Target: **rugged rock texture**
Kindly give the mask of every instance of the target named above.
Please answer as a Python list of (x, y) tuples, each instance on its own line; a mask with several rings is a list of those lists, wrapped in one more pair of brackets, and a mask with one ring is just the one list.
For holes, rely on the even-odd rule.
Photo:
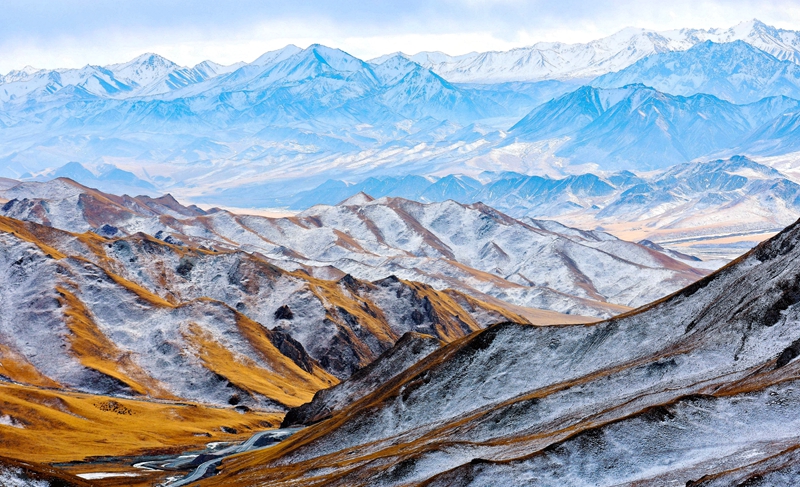
[(425, 357), (439, 348), (443, 342), (432, 336), (417, 333), (408, 332), (390, 349), (369, 365), (359, 370), (345, 381), (331, 388), (318, 391), (311, 402), (289, 410), (283, 421), (282, 427), (313, 424), (329, 417), (351, 403), (369, 394)]
[(281, 410), (308, 402), (316, 391), (330, 386), (376, 359), (409, 330), (432, 334), (448, 342), (497, 322), (524, 317), (455, 292), (443, 293), (421, 284), (391, 278), (374, 284), (346, 277), (336, 281), (319, 280), (303, 272), (284, 272), (259, 255), (236, 251), (214, 251), (171, 244), (140, 233), (124, 238), (107, 238), (91, 232), (76, 234), (0, 216), (0, 362), (3, 378), (21, 383), (74, 389), (93, 393), (131, 395)]
[(296, 485), (354, 486), (425, 485), (729, 485), (740, 481), (744, 485), (776, 485), (793, 476), (797, 469), (800, 363), (797, 359), (800, 334), (800, 223), (795, 224), (725, 268), (665, 299), (633, 312), (595, 325), (538, 327), (510, 323), (498, 325), (442, 348), (366, 396), (275, 448), (223, 462), (221, 476), (204, 480), (200, 485)]
[[(336, 206), (317, 206), (291, 219), (238, 215), (216, 209), (200, 216), (195, 209), (176, 206), (172, 198), (117, 197), (84, 187), (64, 178), (45, 183), (25, 183), (0, 192), (9, 201), (0, 214), (72, 231), (94, 231), (103, 236), (125, 236), (143, 232), (177, 246), (186, 245), (218, 250), (241, 250), (262, 255), (264, 260), (290, 271), (302, 271), (322, 279), (339, 279), (347, 273), (360, 280), (379, 281), (392, 275), (432, 286), (435, 290), (455, 289), (481, 300), (587, 316), (607, 317), (659, 298), (694, 281), (707, 273), (658, 251), (599, 232), (587, 233), (564, 227), (517, 220), (483, 204), (464, 205), (449, 201), (426, 205), (399, 198), (353, 199)], [(194, 279), (199, 264), (188, 258), (172, 266), (181, 280)], [(550, 323), (563, 320), (530, 315), (528, 319)], [(250, 268), (244, 263), (242, 270), (234, 270), (230, 278), (235, 280)]]
[(0, 485), (7, 487), (91, 487), (93, 484), (78, 477), (70, 475), (53, 468), (43, 465), (35, 464), (4, 458), (0, 458)]

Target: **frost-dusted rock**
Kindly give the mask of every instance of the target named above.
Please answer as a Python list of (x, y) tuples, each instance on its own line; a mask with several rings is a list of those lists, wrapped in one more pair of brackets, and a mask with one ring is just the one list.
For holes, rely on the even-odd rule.
[(7, 487), (90, 487), (94, 484), (75, 476), (46, 465), (32, 463), (4, 458), (0, 458), (0, 485)]
[(383, 354), (370, 364), (356, 372), (343, 382), (331, 388), (318, 391), (311, 402), (289, 410), (283, 422), (282, 427), (289, 427), (297, 425), (310, 425), (325, 419), (346, 406), (371, 393), (389, 380), (403, 372), (443, 345), (440, 340), (432, 336), (412, 332), (408, 332), (396, 343), (394, 347)]
[(800, 369), (800, 221), (730, 265), (671, 296), (632, 313), (592, 325), (535, 327), (511, 323), (501, 324), (442, 348), (362, 399), (300, 433), (291, 442), (264, 453), (253, 453), (225, 463), (222, 476), (203, 485), (227, 485), (245, 476), (266, 486), (287, 486), (286, 472), (303, 477), (304, 485), (430, 485), (437, 486), (542, 485), (716, 485), (749, 484), (784, 485), (797, 471)]

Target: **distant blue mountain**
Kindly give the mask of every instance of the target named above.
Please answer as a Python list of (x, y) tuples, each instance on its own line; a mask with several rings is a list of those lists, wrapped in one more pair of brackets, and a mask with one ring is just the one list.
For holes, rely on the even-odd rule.
[(621, 188), (627, 188), (643, 180), (628, 172), (620, 172), (603, 179), (593, 174), (586, 174), (557, 179), (506, 172), (497, 174), (486, 173), (481, 176), (484, 181), (462, 175), (450, 175), (439, 178), (426, 178), (414, 175), (395, 177), (369, 178), (359, 183), (349, 184), (342, 181), (330, 180), (311, 190), (300, 193), (289, 199), (293, 209), (303, 209), (318, 204), (335, 204), (359, 193), (365, 193), (375, 198), (386, 197), (400, 197), (425, 202), (438, 202), (453, 200), (462, 203), (470, 203), (481, 201), (491, 206), (513, 211), (536, 207), (547, 207), (549, 213), (581, 207), (579, 203), (612, 195)]
[(112, 165), (103, 165), (98, 176), (78, 162), (73, 161), (61, 166), (51, 173), (45, 174), (32, 179), (42, 181), (60, 177), (69, 178), (83, 185), (114, 193), (130, 193), (151, 195), (158, 194), (156, 187), (151, 183), (140, 178), (131, 172), (120, 169)]
[(789, 217), (775, 214), (776, 218), (788, 218), (800, 212), (800, 186), (776, 170), (743, 156), (705, 162), (682, 163), (646, 179), (626, 171), (600, 176), (590, 173), (557, 179), (509, 172), (480, 174), (481, 181), (461, 175), (451, 175), (434, 180), (417, 176), (374, 178), (355, 184), (332, 180), (292, 200), (294, 209), (302, 209), (320, 203), (335, 204), (359, 193), (365, 193), (373, 197), (400, 196), (426, 202), (452, 200), (462, 203), (481, 202), (516, 217), (555, 218), (571, 214), (593, 215), (599, 221), (635, 221), (648, 218), (669, 208), (670, 218), (688, 218), (706, 210), (713, 212), (739, 207), (751, 211), (769, 213), (776, 207), (790, 211)]
[(608, 107), (601, 98), (601, 91), (589, 86), (583, 86), (576, 90), (546, 103), (536, 108), (510, 128), (510, 132), (519, 138), (526, 140), (536, 140), (564, 136), (575, 132), (597, 119)]
[[(278, 200), (301, 206), (317, 197), (302, 192), (329, 179), (361, 182), (373, 175), (377, 193), (424, 199), (477, 197), (481, 190), (463, 178), (393, 180), (397, 187), (387, 191), (387, 176), (398, 178), (411, 174), (450, 174), (462, 167), (513, 169), (544, 164), (553, 155), (562, 159), (559, 164), (595, 164), (605, 172), (659, 170), (698, 159), (736, 154), (773, 155), (800, 150), (796, 118), (800, 105), (795, 97), (799, 67), (738, 41), (727, 44), (702, 43), (686, 52), (657, 53), (620, 72), (596, 79), (613, 88), (583, 87), (560, 81), (454, 84), (404, 56), (388, 56), (368, 63), (340, 50), (314, 44), (305, 50), (292, 46), (265, 55), (252, 63), (227, 67), (206, 63), (182, 69), (154, 54), (111, 68), (88, 67), (84, 70), (19, 72), (5, 76), (0, 95), (0, 175), (13, 178), (45, 173), (76, 159), (93, 165), (109, 160), (129, 168), (136, 164), (155, 174), (149, 180), (165, 190), (193, 187), (192, 193), (225, 205), (262, 204)], [(639, 83), (616, 86), (629, 78), (654, 84), (715, 92), (682, 96)], [(353, 188), (343, 183), (326, 188), (326, 203), (342, 201)], [(523, 206), (528, 205), (527, 197), (514, 193), (507, 197)], [(736, 104), (724, 98), (743, 97), (752, 103)], [(147, 187), (130, 179), (115, 183)], [(566, 208), (576, 202), (564, 200), (556, 203)], [(373, 188), (357, 187), (371, 195)]]
[(55, 178), (64, 177), (72, 179), (83, 184), (85, 182), (98, 180), (97, 179), (96, 175), (77, 162), (70, 162), (55, 170), (52, 176)]
[(678, 165), (650, 180), (641, 182), (623, 191), (597, 214), (597, 218), (628, 218), (646, 214), (661, 205), (688, 205), (688, 214), (706, 209), (716, 209), (733, 206), (739, 203), (750, 201), (750, 211), (757, 211), (752, 202), (763, 201), (766, 208), (772, 208), (778, 201), (783, 206), (795, 212), (800, 211), (800, 186), (776, 170), (755, 162), (742, 156), (701, 163), (687, 163)]
[(636, 83), (641, 83), (666, 93), (687, 96), (703, 93), (737, 104), (752, 103), (766, 97), (782, 95), (800, 99), (800, 65), (790, 61), (783, 61), (742, 41), (727, 43), (715, 43), (707, 40), (686, 51), (667, 52), (651, 55), (618, 72), (603, 75), (591, 82), (592, 86), (603, 88), (615, 88)]
[(615, 170), (629, 169), (638, 170), (662, 169), (722, 150), (741, 146), (752, 132), (767, 120), (798, 109), (800, 102), (784, 97), (767, 98), (751, 105), (737, 105), (706, 94), (699, 94), (687, 97), (666, 94), (641, 84), (637, 84), (611, 89), (584, 87), (553, 100), (535, 109), (509, 131), (514, 140), (532, 141), (567, 136), (570, 140), (559, 148), (555, 155), (569, 159), (572, 163), (595, 163), (604, 169)]
[(793, 152), (800, 151), (800, 112), (789, 112), (781, 115), (766, 124), (750, 135), (743, 145), (750, 148), (760, 154), (769, 155), (778, 155)]

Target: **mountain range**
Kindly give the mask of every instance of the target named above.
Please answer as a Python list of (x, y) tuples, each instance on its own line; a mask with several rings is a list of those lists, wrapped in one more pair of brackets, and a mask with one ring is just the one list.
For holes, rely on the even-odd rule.
[(509, 135), (514, 137), (513, 141), (535, 141), (563, 137), (564, 141), (553, 154), (574, 164), (594, 163), (606, 170), (632, 170), (645, 171), (665, 168), (731, 150), (748, 151), (747, 144), (765, 132), (762, 127), (796, 112), (800, 104), (797, 100), (785, 97), (768, 97), (751, 104), (737, 105), (706, 94), (697, 94), (687, 97), (667, 94), (641, 84), (608, 89), (584, 87), (548, 102), (535, 109), (509, 130)]
[[(589, 323), (597, 319), (578, 315), (611, 316), (695, 281), (708, 272), (690, 266), (697, 261), (656, 247), (625, 242), (602, 232), (584, 232), (552, 222), (514, 219), (482, 204), (462, 205), (451, 201), (426, 205), (398, 198), (374, 200), (361, 193), (335, 206), (317, 206), (295, 217), (269, 218), (183, 205), (170, 196), (119, 196), (88, 188), (64, 177), (45, 182), (1, 182), (0, 251), (0, 427), (8, 441), (0, 442), (0, 453), (42, 462), (85, 459), (99, 455), (127, 456), (189, 447), (205, 440), (230, 441), (255, 430), (276, 426), (287, 411), (321, 397), (342, 406), (445, 343), (458, 342), (498, 322), (542, 324)], [(0, 478), (45, 475), (34, 467), (0, 462)], [(331, 396), (318, 392), (351, 377), (355, 380)], [(35, 446), (44, 433), (57, 440), (45, 448)], [(387, 371), (376, 359), (393, 360)]]
[(269, 51), (252, 62), (224, 66), (208, 61), (186, 68), (151, 53), (125, 63), (69, 69), (14, 71), (0, 78), (0, 485), (390, 486), (395, 485), (784, 485), (800, 476), (798, 424), (800, 253), (800, 137), (800, 34), (751, 21), (726, 29), (655, 32), (632, 28), (587, 44), (542, 43), (511, 51), (448, 56), (442, 53), (392, 54), (368, 61), (320, 44)]
[[(440, 292), (422, 283), (410, 283), (389, 274), (371, 284), (331, 268), (319, 271), (335, 280), (321, 280), (302, 270), (277, 268), (268, 257), (254, 252), (246, 236), (239, 235), (242, 245), (210, 231), (216, 224), (236, 224), (237, 216), (217, 214), (216, 222), (198, 218), (205, 214), (197, 208), (183, 207), (172, 198), (118, 197), (103, 194), (59, 179), (52, 184), (16, 189), (30, 193), (31, 189), (48, 198), (12, 200), (3, 207), (17, 218), (4, 219), (5, 284), (3, 288), (3, 335), (10, 353), (55, 382), (89, 392), (146, 394), (155, 397), (180, 397), (222, 404), (230, 400), (226, 391), (233, 387), (219, 376), (236, 383), (236, 369), (215, 361), (233, 357), (245, 365), (265, 362), (264, 383), (246, 381), (238, 386), (238, 401), (245, 405), (290, 404), (311, 387), (311, 392), (355, 371), (385, 351), (407, 330), (441, 335), (447, 341), (485, 326), (508, 314), (495, 298), (492, 305), (455, 291)], [(287, 373), (299, 374), (292, 392), (269, 389), (269, 377), (278, 370), (285, 379)], [(75, 347), (99, 348), (112, 362), (100, 362), (89, 352), (84, 362)], [(182, 226), (186, 233), (154, 231), (155, 237), (140, 232), (156, 227), (170, 229), (161, 222)], [(259, 238), (276, 252), (301, 257), (285, 246), (268, 245), (266, 230)], [(113, 361), (133, 353), (143, 361), (115, 366)], [(25, 309), (38, 315), (36, 327), (17, 328), (32, 319)], [(556, 313), (538, 312), (540, 320), (564, 319)], [(55, 228), (85, 229), (94, 224), (92, 231), (76, 234)], [(232, 236), (245, 230), (244, 220), (227, 232)], [(60, 345), (71, 333), (76, 334), (71, 349)], [(256, 219), (249, 223), (264, 228), (274, 222)], [(425, 310), (410, 318), (405, 311), (419, 306)], [(186, 367), (197, 367), (186, 384)], [(154, 357), (148, 352), (153, 346), (162, 348)], [(52, 334), (48, 330), (64, 328), (64, 333)], [(41, 304), (31, 309), (31, 298)], [(46, 342), (49, 353), (40, 354)], [(194, 358), (185, 356), (192, 349)]]
[[(199, 486), (282, 485), (336, 486), (397, 485), (463, 486), (516, 485), (787, 485), (799, 476), (795, 422), (800, 405), (795, 398), (799, 368), (797, 254), (800, 227), (796, 223), (728, 267), (666, 298), (631, 313), (589, 326), (534, 327), (512, 323), (502, 323), (436, 350), (402, 370), (386, 373), (392, 363), (400, 367), (413, 354), (407, 342), (346, 388), (314, 399), (311, 406), (330, 410), (328, 415), (293, 414), (295, 420), (319, 421), (276, 447), (223, 460), (220, 475), (200, 481)], [(354, 398), (344, 406), (335, 401), (341, 396)], [(375, 388), (368, 378), (387, 377)], [(418, 350), (425, 350), (424, 338), (418, 337)]]
[[(556, 176), (598, 170), (648, 171), (699, 159), (745, 154), (754, 157), (788, 156), (800, 148), (792, 129), (798, 105), (797, 34), (752, 21), (729, 30), (653, 32), (630, 29), (591, 44), (550, 46), (565, 61), (564, 75), (531, 75), (515, 56), (526, 56), (534, 64), (532, 52), (543, 47), (480, 55), (491, 67), (516, 66), (527, 75), (477, 83), (479, 74), (459, 78), (454, 71), (438, 69), (418, 56), (392, 55), (366, 62), (337, 49), (314, 44), (305, 49), (291, 46), (264, 54), (252, 63), (220, 66), (209, 61), (187, 69), (151, 53), (126, 63), (61, 70), (22, 70), (5, 75), (0, 85), (0, 176), (40, 181), (68, 163), (79, 162), (100, 179), (106, 168), (113, 166), (156, 188), (150, 194), (169, 191), (184, 199), (236, 206), (268, 203), (262, 194), (288, 199), (335, 176), (351, 180), (413, 174), (442, 176), (464, 172), (472, 178), (484, 170)], [(134, 192), (129, 187), (103, 186), (111, 192)], [(488, 61), (499, 56), (517, 61)]]
[(590, 173), (559, 178), (526, 175), (512, 172), (480, 173), (477, 179), (462, 175), (450, 175), (440, 178), (413, 176), (369, 178), (354, 184), (339, 180), (330, 180), (311, 190), (300, 193), (282, 202), (301, 209), (317, 204), (332, 204), (362, 192), (375, 197), (399, 197), (425, 202), (440, 202), (451, 200), (462, 203), (480, 201), (523, 221), (533, 221), (528, 215), (557, 220), (581, 228), (606, 228), (621, 231), (624, 226), (642, 229), (635, 238), (659, 243), (694, 242), (688, 252), (709, 257), (733, 258), (739, 255), (748, 241), (722, 242), (713, 245), (700, 241), (727, 235), (758, 235), (779, 230), (800, 217), (800, 186), (788, 175), (743, 156), (735, 156), (727, 159), (678, 164), (664, 172), (642, 177), (628, 171), (597, 175)]
[[(275, 218), (236, 214), (217, 209), (207, 211), (181, 205), (170, 197), (155, 198), (106, 195), (63, 178), (44, 183), (22, 183), (0, 192), (6, 202), (0, 210), (7, 217), (71, 231), (92, 232), (111, 239), (143, 232), (172, 245), (184, 244), (219, 250), (255, 252), (266, 262), (290, 272), (298, 272), (318, 278), (339, 280), (349, 276), (390, 285), (389, 278), (420, 282), (439, 290), (454, 289), (474, 298), (516, 311), (535, 321), (548, 317), (525, 309), (534, 308), (586, 316), (608, 316), (652, 300), (693, 281), (706, 273), (692, 266), (696, 261), (625, 241), (601, 232), (582, 232), (546, 222), (517, 220), (483, 204), (465, 205), (450, 201), (425, 205), (400, 198), (373, 199), (360, 194), (335, 206), (316, 206), (294, 217)], [(274, 309), (252, 317), (260, 323), (270, 323)], [(245, 301), (219, 298), (232, 307)], [(617, 276), (611, 281), (606, 279), (610, 272)], [(132, 275), (142, 276), (142, 269)], [(558, 315), (548, 319), (565, 319)]]
[(660, 31), (632, 28), (625, 29), (613, 35), (584, 44), (568, 44), (557, 42), (541, 42), (529, 47), (519, 48), (504, 52), (494, 51), (453, 56), (438, 52), (423, 52), (413, 55), (404, 55), (451, 81), (463, 83), (492, 83), (514, 81), (582, 79), (586, 81), (604, 74), (621, 70), (642, 59), (655, 54), (686, 50), (702, 42), (727, 43), (737, 41), (743, 41), (779, 59), (800, 63), (800, 35), (795, 31), (777, 29), (757, 20), (751, 20), (727, 29), (687, 29)]
[(689, 96), (701, 93), (713, 95), (721, 99), (739, 104), (754, 103), (766, 97), (783, 96), (796, 99), (800, 98), (800, 65), (788, 60), (781, 60), (743, 41), (738, 40), (730, 43), (719, 44), (708, 41), (699, 44), (684, 52), (670, 52), (656, 54), (643, 59), (624, 69), (598, 77), (590, 83), (596, 87), (613, 88), (636, 83), (641, 83), (670, 94)]

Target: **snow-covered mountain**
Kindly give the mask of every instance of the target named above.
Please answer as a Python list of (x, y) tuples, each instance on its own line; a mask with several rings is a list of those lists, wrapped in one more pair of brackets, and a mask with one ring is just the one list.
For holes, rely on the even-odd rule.
[[(375, 200), (359, 195), (335, 206), (316, 206), (292, 218), (272, 218), (231, 214), (220, 209), (207, 214), (196, 208), (181, 208), (173, 199), (131, 198), (102, 194), (62, 178), (46, 183), (24, 183), (1, 192), (0, 197), (9, 200), (1, 209), (6, 216), (75, 231), (95, 231), (108, 236), (131, 234), (142, 231), (170, 242), (183, 242), (210, 248), (241, 249), (262, 254), (269, 262), (288, 271), (299, 271), (324, 279), (340, 279), (346, 274), (370, 281), (401, 278), (426, 284), (438, 290), (454, 289), (486, 302), (501, 303), (522, 314), (529, 313), (529, 320), (554, 319), (531, 308), (588, 316), (607, 316), (649, 302), (704, 275), (688, 262), (667, 258), (658, 251), (615, 238), (605, 233), (582, 232), (514, 219), (483, 204), (465, 205), (450, 201), (425, 205), (400, 198)], [(613, 272), (614, 280), (604, 279)], [(258, 316), (259, 323), (268, 318)]]
[(231, 72), (244, 64), (240, 63), (229, 66), (220, 65), (211, 61), (206, 61), (190, 68), (179, 66), (173, 62), (156, 54), (147, 53), (127, 62), (103, 66), (88, 65), (78, 69), (36, 69), (29, 66), (0, 77), (0, 102), (17, 103), (65, 90), (75, 89), (100, 97), (116, 99), (138, 96), (163, 94), (173, 90)]
[[(795, 180), (774, 169), (742, 156), (724, 159), (679, 164), (663, 172), (642, 177), (628, 171), (598, 175), (590, 173), (559, 178), (532, 176), (513, 172), (483, 173), (476, 179), (460, 175), (431, 178), (412, 176), (369, 178), (354, 185), (332, 179), (314, 189), (298, 194), (292, 203), (302, 208), (316, 204), (332, 204), (362, 192), (378, 197), (400, 197), (426, 202), (456, 201), (467, 204), (477, 200), (529, 223), (537, 219), (554, 219), (582, 228), (613, 228), (619, 231), (621, 225), (648, 229), (635, 238), (658, 242), (697, 241), (699, 246), (692, 251), (702, 254), (733, 258), (758, 241), (758, 235), (779, 230), (800, 217), (800, 187)], [(754, 234), (752, 240), (711, 244), (699, 242), (716, 236)]]
[(525, 48), (450, 56), (440, 52), (423, 52), (413, 55), (400, 54), (430, 69), (451, 82), (468, 83), (494, 83), (512, 81), (555, 80), (579, 79), (588, 80), (604, 74), (621, 70), (651, 55), (673, 51), (684, 51), (701, 42), (708, 41), (723, 43), (741, 40), (780, 59), (800, 63), (800, 32), (772, 28), (757, 20), (752, 20), (727, 29), (684, 29), (658, 32), (644, 29), (628, 28), (608, 37), (583, 44), (571, 44), (543, 42)]
[[(417, 175), (436, 180), (428, 194), (415, 196), (432, 201), (444, 195), (470, 195), (476, 184), (467, 180), (487, 171), (558, 177), (600, 171), (664, 169), (674, 164), (733, 156), (787, 156), (800, 148), (792, 123), (799, 102), (787, 96), (768, 97), (742, 106), (704, 93), (686, 97), (639, 85), (598, 89), (557, 81), (459, 84), (399, 54), (368, 63), (340, 50), (314, 44), (304, 50), (294, 46), (267, 53), (251, 63), (222, 67), (208, 61), (188, 69), (155, 55), (144, 55), (127, 63), (103, 67), (89, 66), (76, 70), (24, 70), (7, 75), (0, 87), (0, 177), (30, 180), (52, 177), (61, 166), (78, 161), (98, 177), (91, 185), (107, 185), (100, 175), (110, 165), (134, 175), (138, 186), (150, 185), (186, 200), (229, 206), (301, 206), (302, 196), (329, 179), (356, 181)], [(637, 37), (629, 54), (645, 41), (665, 52), (640, 61), (658, 71), (660, 55), (695, 59), (668, 77), (665, 89), (684, 87), (751, 99), (770, 93), (793, 93), (795, 67), (784, 54), (781, 61), (740, 41), (729, 44), (704, 44), (744, 37), (746, 42), (781, 42), (782, 49), (792, 47), (792, 34), (751, 22), (731, 31), (685, 31)], [(694, 82), (682, 74), (695, 66), (704, 69)], [(678, 53), (676, 39), (692, 39)], [(129, 192), (129, 188), (102, 186), (112, 192)], [(594, 44), (599, 53), (612, 48)]]
[[(391, 278), (372, 283), (339, 273), (336, 280), (321, 280), (303, 272), (288, 272), (271, 264), (267, 257), (203, 239), (206, 245), (194, 246), (192, 237), (159, 234), (160, 239), (138, 232), (126, 237), (106, 222), (161, 220), (188, 220), (204, 213), (196, 208), (183, 207), (171, 198), (119, 197), (88, 190), (62, 179), (53, 184), (18, 187), (20, 193), (45, 187), (50, 197), (27, 215), (31, 220), (50, 203), (54, 214), (67, 210), (67, 202), (55, 198), (72, 190), (83, 213), (72, 205), (72, 226), (78, 229), (80, 217), (101, 224), (94, 232), (71, 233), (48, 226), (0, 216), (0, 275), (0, 298), (5, 305), (0, 313), (0, 360), (6, 380), (37, 385), (45, 383), (92, 393), (189, 400), (214, 405), (239, 405), (275, 411), (307, 402), (316, 391), (333, 384), (374, 360), (408, 331), (432, 334), (446, 343), (504, 319), (527, 320), (518, 314), (454, 291), (439, 292), (426, 285)], [(46, 223), (64, 224), (65, 220), (44, 218)]]
[(179, 66), (171, 61), (156, 54), (150, 53), (145, 53), (128, 62), (110, 65), (105, 68), (114, 74), (115, 78), (133, 87), (143, 87), (163, 78), (168, 75)]
[(756, 102), (769, 96), (785, 96), (796, 99), (800, 98), (800, 65), (790, 61), (783, 61), (742, 41), (720, 44), (706, 41), (686, 51), (663, 53), (648, 57), (621, 71), (602, 76), (592, 81), (591, 85), (603, 88), (614, 88), (636, 83), (641, 83), (667, 93), (687, 96), (702, 93), (713, 95), (721, 99), (740, 104)]
[(753, 104), (737, 105), (711, 95), (697, 94), (687, 97), (668, 94), (639, 83), (618, 88), (603, 89), (586, 86), (548, 102), (535, 109), (510, 129), (509, 134), (517, 140), (530, 141), (568, 137), (554, 154), (569, 160), (572, 164), (595, 163), (604, 169), (651, 170), (664, 168), (737, 147), (747, 152), (747, 147), (742, 147), (753, 132), (759, 130), (761, 126), (798, 109), (800, 102), (782, 97), (764, 98)]
[(800, 378), (800, 309), (798, 295), (800, 226), (797, 222), (732, 265), (662, 300), (627, 315), (589, 326), (535, 327), (511, 323), (501, 324), (433, 352), (364, 396), (363, 390), (346, 406), (336, 405), (331, 417), (299, 432), (290, 442), (228, 460), (218, 475), (201, 481), (203, 486), (260, 484), (273, 487), (295, 485), (299, 477), (308, 486), (387, 486), (602, 485), (787, 485), (795, 482), (800, 471), (797, 428), (800, 405), (796, 392)]

